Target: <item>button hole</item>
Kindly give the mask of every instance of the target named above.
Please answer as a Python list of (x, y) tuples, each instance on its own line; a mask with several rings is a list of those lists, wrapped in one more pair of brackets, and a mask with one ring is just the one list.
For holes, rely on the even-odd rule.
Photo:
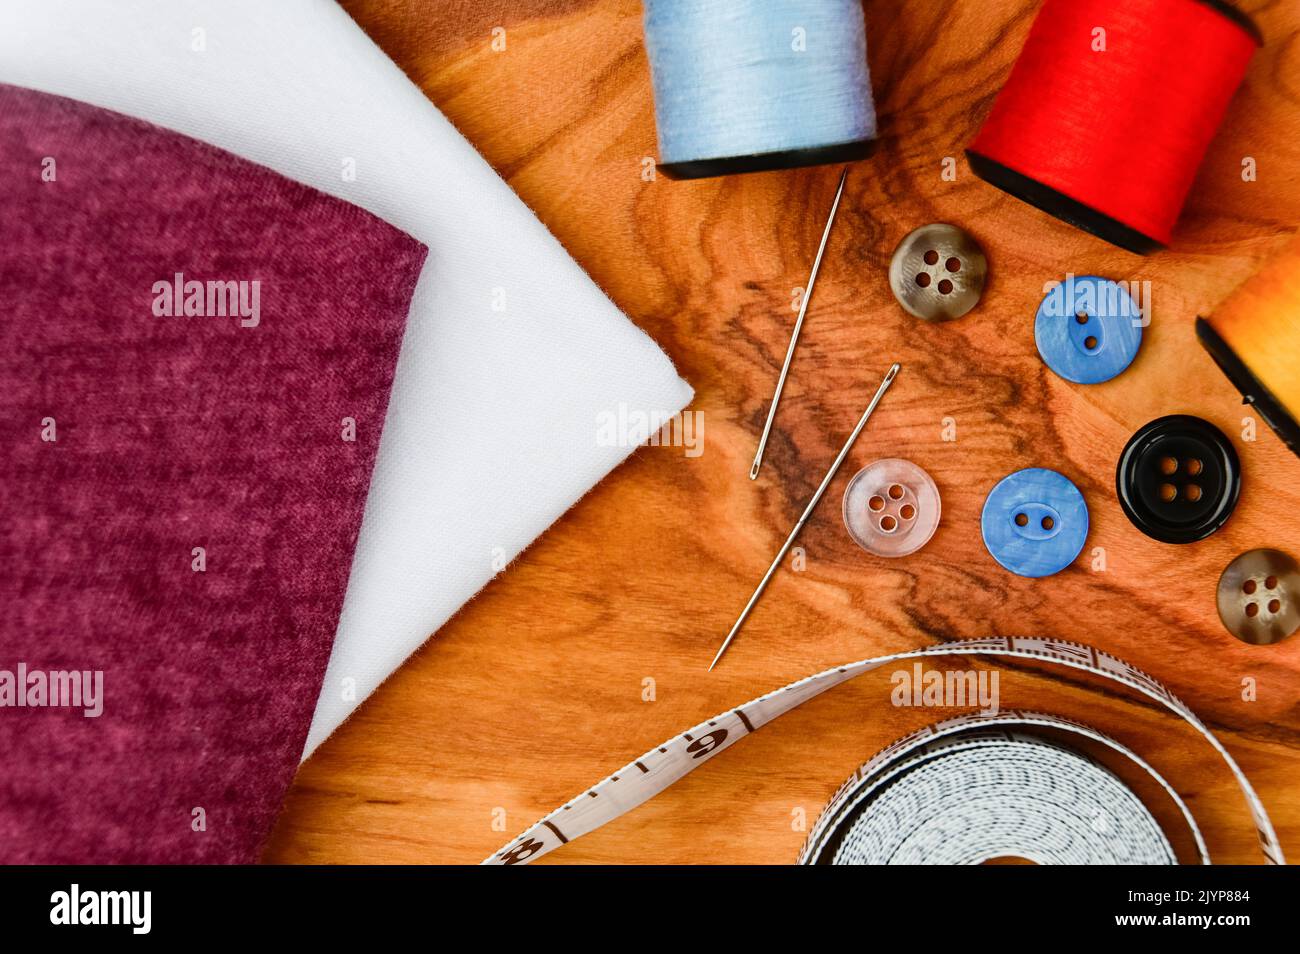
[(1278, 579), (1274, 576), (1268, 576), (1265, 581), (1265, 587), (1270, 590), (1276, 589), (1278, 584)]
[(1159, 491), (1161, 499), (1167, 503), (1172, 502), (1178, 497), (1178, 489), (1173, 484), (1165, 483), (1160, 486)]
[(931, 283), (931, 276), (925, 272), (921, 272), (916, 275), (915, 280), (916, 283), (919, 287), (924, 288), (928, 287)]
[(900, 515), (902, 519), (910, 521), (915, 518), (916, 510), (912, 505), (907, 504), (900, 508)]
[(1088, 323), (1089, 317), (1087, 313), (1083, 312), (1078, 312), (1076, 315), (1076, 320), (1078, 324), (1082, 325)]
[(1029, 521), (1028, 516), (1022, 512), (1015, 515), (1014, 522), (1019, 526), (1023, 527), (1028, 525)]
[(1203, 494), (1202, 488), (1197, 483), (1189, 483), (1184, 488), (1184, 492), (1186, 499), (1190, 502), (1194, 503), (1200, 500)]
[(897, 484), (894, 484), (889, 487), (887, 492), (890, 498), (897, 500), (901, 499), (904, 494), (904, 490), (902, 486)]
[(1179, 462), (1176, 458), (1170, 457), (1163, 457), (1160, 462), (1160, 468), (1162, 473), (1166, 475), (1171, 475), (1177, 472), (1179, 466)]
[(934, 266), (939, 260), (939, 255), (937, 251), (933, 250), (927, 250), (924, 255), (924, 260), (927, 265)]
[(1098, 339), (1094, 336), (1088, 336), (1084, 342), (1086, 348), (1090, 350), (1095, 350), (1098, 345)]
[(1042, 517), (1041, 525), (1044, 530), (1052, 530), (1054, 526), (1054, 520), (1049, 516)]
[(1197, 476), (1203, 472), (1203, 464), (1201, 460), (1197, 459), (1192, 459), (1187, 462), (1187, 472), (1192, 476)]
[(887, 533), (891, 533), (897, 528), (897, 522), (894, 517), (886, 515), (880, 519), (880, 526), (882, 530)]
[(869, 498), (868, 505), (871, 510), (878, 512), (884, 509), (885, 505), (885, 500), (880, 495)]
[(1255, 593), (1257, 589), (1257, 582), (1253, 579), (1248, 579), (1243, 584), (1242, 588), (1244, 593), (1248, 595), (1251, 595)]
[(956, 273), (960, 271), (961, 267), (961, 260), (955, 257), (951, 257), (946, 261), (945, 266), (948, 271), (952, 273)]
[(1277, 614), (1281, 608), (1280, 600), (1274, 599), (1268, 603), (1268, 609), (1270, 613)]
[(939, 293), (946, 295), (951, 293), (954, 287), (953, 283), (947, 279), (942, 279), (937, 286)]
[(1257, 616), (1259, 611), (1258, 604), (1251, 602), (1245, 606), (1245, 612), (1247, 616), (1253, 618)]

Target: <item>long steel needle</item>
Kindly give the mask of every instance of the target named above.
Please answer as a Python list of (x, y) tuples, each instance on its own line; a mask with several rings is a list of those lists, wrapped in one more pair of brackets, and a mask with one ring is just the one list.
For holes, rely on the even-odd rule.
[(785, 382), (790, 368), (807, 310), (836, 216), (846, 181), (848, 169), (847, 166), (842, 174), (813, 266), (803, 294), (798, 314), (782, 369), (775, 388), (766, 421), (749, 475), (752, 481), (757, 478)]
[(892, 383), (901, 366), (896, 362), (890, 368), (853, 431), (845, 443), (766, 573), (724, 641), (709, 668), (711, 672), (724, 654), (760, 597), (808, 519), (814, 510), (862, 431), (884, 394)]

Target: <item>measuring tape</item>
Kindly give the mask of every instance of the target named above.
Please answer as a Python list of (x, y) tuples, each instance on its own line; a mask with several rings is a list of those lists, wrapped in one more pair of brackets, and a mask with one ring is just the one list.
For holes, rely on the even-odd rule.
[[(817, 821), (798, 859), (802, 863), (975, 863), (1005, 854), (1043, 863), (1177, 863), (1172, 849), (1148, 810), (1120, 780), (1097, 763), (1038, 734), (1038, 729), (1090, 739), (1121, 754), (1148, 773), (1174, 800), (1188, 824), (1203, 864), (1210, 861), (1203, 837), (1182, 798), (1149, 764), (1119, 743), (1080, 723), (1038, 713), (1002, 712), (996, 715), (965, 715), (930, 726), (893, 743), (864, 765), (841, 787)], [(934, 656), (973, 655), (1033, 659), (1088, 672), (1137, 691), (1182, 717), (1219, 753), (1238, 782), (1255, 825), (1261, 849), (1269, 864), (1286, 863), (1274, 829), (1256, 792), (1224, 746), (1182, 701), (1151, 676), (1115, 656), (1076, 642), (1035, 637), (998, 637), (954, 642), (858, 661), (813, 675), (720, 714), (661, 744), (546, 816), (483, 863), (523, 864), (590, 832), (642, 804), (744, 737), (816, 696), (855, 677), (892, 663)]]
[(947, 720), (903, 738), (860, 768), (836, 793), (812, 830), (799, 859), (803, 864), (976, 864), (1011, 855), (1041, 864), (1176, 864), (1178, 859), (1148, 808), (1117, 777), (1095, 761), (1067, 747), (1025, 730), (1040, 727), (1085, 737), (1120, 752), (1159, 783), (1178, 805), (1195, 839), (1202, 863), (1209, 861), (1202, 834), (1180, 796), (1148, 763), (1119, 743), (1086, 726), (1046, 714), (1009, 712), (993, 717), (970, 715)]

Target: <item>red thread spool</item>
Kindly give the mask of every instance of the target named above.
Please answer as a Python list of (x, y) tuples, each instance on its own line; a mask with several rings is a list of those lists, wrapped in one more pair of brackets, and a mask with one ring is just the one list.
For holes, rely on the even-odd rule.
[(986, 181), (1051, 214), (1128, 250), (1145, 254), (1167, 245), (1199, 166), (1262, 37), (1251, 18), (1222, 0), (1046, 0), (1007, 82), (967, 154), (973, 170)]

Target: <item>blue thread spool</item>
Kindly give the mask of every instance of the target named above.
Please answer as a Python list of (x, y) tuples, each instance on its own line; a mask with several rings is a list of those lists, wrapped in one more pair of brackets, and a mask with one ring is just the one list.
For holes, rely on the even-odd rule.
[(654, 88), (661, 168), (671, 178), (686, 179), (858, 160), (869, 155), (877, 130), (867, 60), (865, 24), (860, 0), (644, 0), (644, 29)]

